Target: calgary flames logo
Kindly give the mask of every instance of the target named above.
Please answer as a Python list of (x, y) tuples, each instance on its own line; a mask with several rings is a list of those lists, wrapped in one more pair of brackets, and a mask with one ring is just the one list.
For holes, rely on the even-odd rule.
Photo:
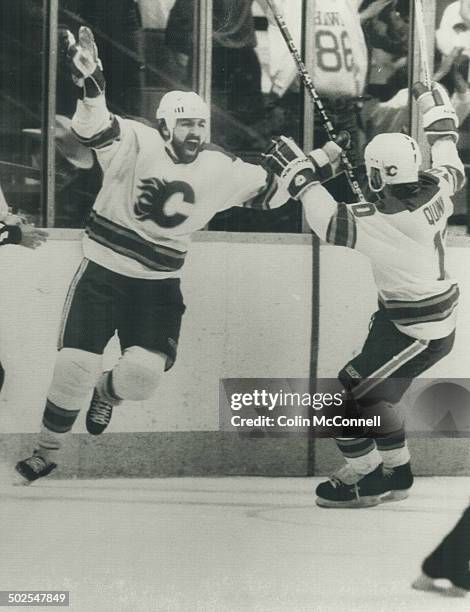
[(154, 178), (141, 179), (139, 187), (139, 194), (134, 205), (134, 211), (136, 218), (143, 221), (149, 219), (151, 219), (161, 227), (166, 228), (172, 228), (177, 226), (184, 222), (188, 217), (190, 213), (190, 208), (195, 202), (195, 195), (191, 186), (187, 183), (183, 181), (166, 181), (162, 179)]

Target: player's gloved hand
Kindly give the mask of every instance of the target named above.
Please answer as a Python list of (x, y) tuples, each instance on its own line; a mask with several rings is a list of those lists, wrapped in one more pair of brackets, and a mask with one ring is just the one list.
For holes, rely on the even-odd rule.
[(312, 163), (292, 139), (284, 136), (274, 138), (272, 144), (262, 156), (262, 165), (267, 171), (277, 175), (281, 184), (286, 188), (290, 196), (295, 199), (299, 199), (306, 189), (319, 181)]
[(24, 216), (11, 213), (8, 213), (8, 215), (1, 222), (8, 226), (13, 226), (22, 224), (26, 223), (26, 219)]
[(321, 149), (315, 149), (308, 154), (308, 158), (311, 160), (316, 172), (318, 179), (323, 182), (334, 176), (338, 170), (341, 164), (341, 157), (343, 153), (343, 149), (348, 147), (350, 143), (350, 134), (346, 131), (339, 133), (335, 141), (327, 141)]
[(431, 145), (442, 137), (447, 137), (452, 139), (456, 143), (458, 140), (458, 118), (447, 93), (443, 86), (433, 81), (431, 90), (427, 89), (423, 83), (417, 82), (413, 87), (413, 94), (417, 102), (420, 113), (422, 117), (423, 124), (428, 140)]
[(78, 43), (70, 31), (66, 31), (62, 34), (61, 43), (65, 50), (73, 81), (79, 87), (83, 88), (85, 97), (93, 98), (98, 96), (104, 91), (105, 85), (105, 81), (102, 69), (102, 63), (98, 56), (98, 52), (93, 33), (89, 28), (82, 26), (79, 31), (78, 38)]
[(21, 238), (18, 244), (27, 248), (35, 249), (46, 241), (48, 236), (48, 232), (41, 229), (35, 228), (34, 225), (28, 224), (24, 224), (17, 226), (21, 231)]

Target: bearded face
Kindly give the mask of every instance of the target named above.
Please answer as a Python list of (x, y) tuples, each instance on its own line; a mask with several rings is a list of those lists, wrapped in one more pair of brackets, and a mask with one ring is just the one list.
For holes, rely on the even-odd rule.
[(184, 118), (177, 120), (173, 133), (172, 145), (175, 153), (180, 161), (184, 163), (190, 163), (195, 160), (205, 140), (206, 128), (206, 119), (194, 119)]

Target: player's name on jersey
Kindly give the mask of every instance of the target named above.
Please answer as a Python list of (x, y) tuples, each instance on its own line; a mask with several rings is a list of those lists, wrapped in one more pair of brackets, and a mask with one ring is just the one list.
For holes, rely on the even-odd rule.
[(231, 426), (236, 428), (245, 427), (249, 428), (266, 427), (270, 428), (274, 427), (287, 428), (313, 428), (317, 427), (322, 428), (359, 428), (369, 427), (380, 428), (381, 424), (381, 415), (375, 415), (371, 418), (355, 417), (346, 417), (342, 415), (337, 415), (329, 417), (325, 415), (315, 415), (308, 417), (297, 415), (290, 417), (284, 414), (274, 417), (263, 415), (248, 418), (237, 414), (232, 416), (230, 422)]
[(433, 202), (423, 208), (424, 214), (427, 220), (430, 225), (435, 225), (441, 218), (445, 213), (445, 205), (441, 197), (439, 197)]
[(332, 26), (343, 26), (346, 25), (339, 12), (326, 11), (328, 12), (319, 11), (315, 11), (314, 23), (315, 25)]

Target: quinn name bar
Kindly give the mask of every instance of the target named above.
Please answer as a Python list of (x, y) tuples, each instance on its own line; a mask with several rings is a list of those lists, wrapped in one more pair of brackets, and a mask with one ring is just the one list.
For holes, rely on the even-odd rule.
[(297, 415), (293, 417), (288, 417), (285, 415), (281, 415), (276, 418), (262, 415), (252, 418), (245, 418), (238, 415), (231, 416), (231, 425), (235, 427), (273, 427), (277, 426), (282, 427), (372, 427), (376, 428), (381, 426), (381, 418), (379, 414), (371, 418), (347, 418), (340, 415), (330, 417), (315, 415), (312, 417), (304, 417)]

